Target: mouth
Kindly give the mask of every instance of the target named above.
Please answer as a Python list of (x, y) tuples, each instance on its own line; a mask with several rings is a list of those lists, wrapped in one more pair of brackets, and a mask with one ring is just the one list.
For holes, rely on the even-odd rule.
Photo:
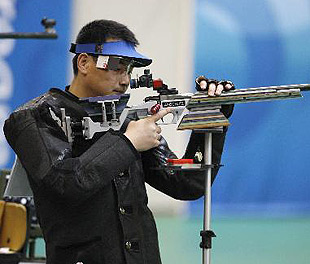
[(113, 90), (112, 93), (115, 94), (123, 94), (126, 92), (123, 90)]

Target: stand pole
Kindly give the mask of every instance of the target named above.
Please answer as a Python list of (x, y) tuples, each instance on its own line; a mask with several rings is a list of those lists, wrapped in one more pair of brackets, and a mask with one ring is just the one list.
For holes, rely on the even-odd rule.
[[(211, 223), (211, 177), (212, 167), (211, 169), (212, 161), (212, 133), (206, 131), (205, 136), (205, 155), (204, 159), (205, 165), (209, 166), (206, 170), (205, 181), (205, 186), (204, 207), (204, 217), (203, 228), (203, 232), (207, 232), (211, 230), (210, 221)], [(210, 253), (211, 255), (210, 249), (211, 251), (211, 237), (210, 240), (210, 246), (208, 247), (203, 247), (203, 254), (202, 258), (203, 260), (203, 264), (210, 264), (211, 262)]]

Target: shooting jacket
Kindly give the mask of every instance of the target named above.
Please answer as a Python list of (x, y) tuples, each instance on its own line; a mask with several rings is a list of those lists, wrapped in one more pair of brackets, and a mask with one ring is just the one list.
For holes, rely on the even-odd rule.
[[(60, 108), (65, 108), (67, 114), (74, 120), (80, 120), (87, 114), (78, 102), (78, 98), (67, 92), (54, 88), (45, 94), (27, 103), (12, 113), (4, 127), (5, 136), (26, 170), (34, 196), (37, 215), (41, 226), (46, 244), (47, 264), (75, 264), (79, 262), (86, 264), (161, 264), (155, 220), (147, 205), (148, 201), (145, 185), (146, 182), (160, 191), (176, 199), (191, 200), (201, 197), (204, 193), (204, 172), (157, 170), (152, 169), (167, 161), (163, 157), (175, 157), (163, 139), (159, 147), (139, 154), (130, 142), (123, 134), (125, 128), (119, 132), (110, 131), (96, 135), (93, 139), (87, 141), (78, 137), (71, 146), (63, 131), (51, 115), (50, 108), (60, 119), (61, 115)], [(192, 134), (184, 157), (193, 157), (198, 147), (203, 150), (204, 138), (199, 134)], [(213, 161), (219, 164), (223, 146), (225, 134), (215, 134), (213, 140)], [(217, 170), (213, 170), (213, 179)]]

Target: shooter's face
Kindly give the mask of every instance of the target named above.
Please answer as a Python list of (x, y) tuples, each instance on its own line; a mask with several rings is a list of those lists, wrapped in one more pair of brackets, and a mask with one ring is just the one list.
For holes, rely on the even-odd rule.
[(89, 93), (89, 97), (125, 93), (130, 83), (130, 79), (131, 75), (124, 67), (116, 70), (111, 70), (101, 69), (96, 67), (96, 61), (93, 57), (89, 56), (90, 61), (89, 62), (89, 66), (87, 76), (87, 82)]

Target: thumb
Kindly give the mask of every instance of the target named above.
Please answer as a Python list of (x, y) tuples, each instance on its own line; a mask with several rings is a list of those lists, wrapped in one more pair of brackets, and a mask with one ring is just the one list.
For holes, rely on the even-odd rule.
[(169, 108), (165, 108), (167, 109), (164, 109), (155, 114), (148, 118), (152, 121), (155, 122), (156, 122), (161, 119), (168, 114), (171, 113), (171, 109)]
[(202, 80), (199, 84), (201, 89), (204, 90), (206, 90), (207, 86), (207, 82), (204, 80)]

